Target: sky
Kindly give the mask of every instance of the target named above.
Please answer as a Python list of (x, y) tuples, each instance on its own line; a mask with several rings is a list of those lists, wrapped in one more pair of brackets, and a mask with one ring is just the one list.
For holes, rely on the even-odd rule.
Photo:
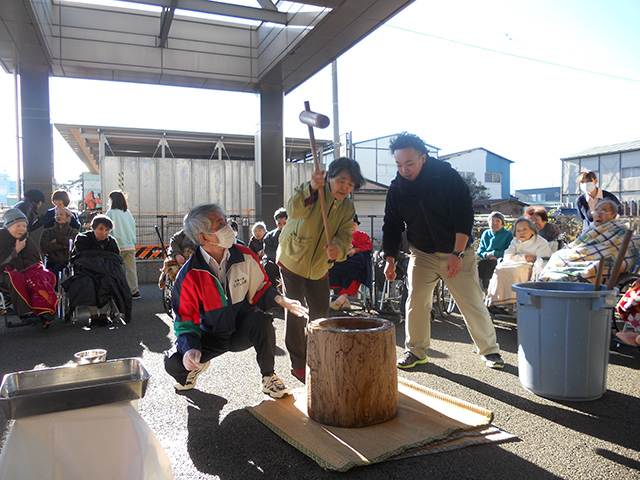
[[(355, 142), (406, 131), (418, 134), (429, 144), (440, 148), (440, 155), (481, 147), (513, 161), (511, 172), (511, 190), (561, 186), (561, 158), (593, 147), (640, 140), (640, 1), (630, 0), (417, 0), (338, 59), (339, 117), (340, 133), (351, 132)], [(259, 98), (253, 94), (60, 78), (50, 79), (51, 119), (53, 123), (81, 124), (241, 134), (254, 134), (259, 120)], [(285, 97), (284, 135), (306, 138), (308, 130), (297, 118), (307, 99), (313, 110), (332, 116), (331, 69), (330, 65)], [(0, 72), (0, 170), (15, 174), (16, 158), (14, 76)], [(76, 178), (86, 168), (54, 129), (54, 159), (56, 179), (60, 182)], [(332, 127), (315, 135), (319, 138), (332, 138)]]

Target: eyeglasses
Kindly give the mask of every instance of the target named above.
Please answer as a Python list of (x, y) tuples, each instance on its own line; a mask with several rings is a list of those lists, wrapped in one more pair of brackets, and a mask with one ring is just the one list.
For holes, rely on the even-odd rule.
[(612, 215), (613, 213), (606, 210), (594, 210), (589, 213), (593, 216), (596, 215), (604, 216), (602, 215)]

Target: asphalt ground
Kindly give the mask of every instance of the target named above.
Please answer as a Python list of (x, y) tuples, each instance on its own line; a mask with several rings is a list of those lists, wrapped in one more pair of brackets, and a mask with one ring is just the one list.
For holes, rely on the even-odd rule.
[[(475, 446), (449, 452), (381, 463), (340, 473), (327, 471), (273, 433), (245, 410), (245, 406), (257, 404), (264, 398), (260, 386), (260, 377), (253, 350), (226, 354), (213, 360), (208, 371), (201, 376), (195, 389), (184, 393), (175, 393), (172, 380), (163, 370), (163, 352), (174, 342), (171, 319), (162, 312), (161, 295), (155, 284), (141, 285), (142, 299), (134, 301), (134, 320), (128, 325), (116, 329), (100, 328), (88, 330), (55, 321), (47, 331), (37, 327), (6, 328), (3, 320), (0, 326), (0, 374), (36, 368), (58, 366), (72, 361), (74, 352), (94, 348), (108, 349), (107, 359), (141, 357), (152, 376), (145, 396), (139, 403), (140, 413), (158, 438), (170, 460), (176, 479), (325, 479), (329, 478), (374, 479), (452, 478), (461, 479), (640, 479), (640, 350), (628, 347), (611, 351), (607, 391), (598, 401), (570, 402), (548, 400), (525, 390), (519, 381), (517, 363), (517, 332), (515, 322), (496, 322), (496, 330), (506, 365), (503, 370), (489, 370), (473, 351), (472, 344), (461, 316), (433, 320), (430, 362), (399, 374), (413, 381), (488, 409), (495, 413), (494, 425), (516, 436), (517, 440), (505, 443)], [(302, 386), (289, 372), (289, 364), (284, 345), (284, 321), (276, 317), (277, 343), (276, 371), (289, 387), (296, 388)], [(398, 355), (403, 351), (404, 329), (396, 317), (395, 321)], [(0, 411), (1, 447), (12, 425)], [(351, 315), (377, 316), (356, 310)]]

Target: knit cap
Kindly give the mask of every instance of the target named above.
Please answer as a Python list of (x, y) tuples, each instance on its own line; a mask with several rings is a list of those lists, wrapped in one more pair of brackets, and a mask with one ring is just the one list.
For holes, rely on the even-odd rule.
[(24, 222), (28, 222), (26, 215), (20, 210), (16, 208), (13, 208), (6, 211), (4, 215), (4, 228), (7, 228), (15, 223), (23, 221)]

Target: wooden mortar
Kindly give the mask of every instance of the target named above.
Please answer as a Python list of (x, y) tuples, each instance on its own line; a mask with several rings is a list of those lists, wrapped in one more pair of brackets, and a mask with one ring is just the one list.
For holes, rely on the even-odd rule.
[(307, 406), (309, 418), (322, 424), (341, 427), (362, 427), (381, 423), (396, 417), (398, 410), (398, 386), (396, 360), (395, 325), (388, 320), (357, 317), (336, 317), (328, 319), (321, 319), (311, 322), (308, 327), (307, 346)]

